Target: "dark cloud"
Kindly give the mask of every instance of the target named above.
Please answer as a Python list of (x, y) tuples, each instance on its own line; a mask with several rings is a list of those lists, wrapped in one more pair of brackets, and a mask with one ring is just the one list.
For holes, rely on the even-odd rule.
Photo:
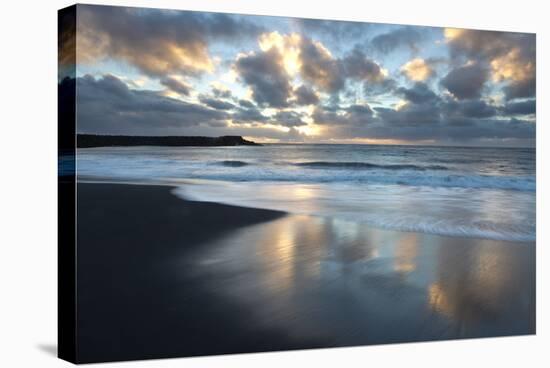
[(325, 92), (334, 93), (339, 91), (344, 87), (345, 81), (345, 76), (341, 64), (338, 59), (333, 58), (321, 45), (307, 38), (303, 38), (300, 47), (300, 55), (302, 63), (301, 70), (300, 69), (302, 78)]
[(497, 113), (497, 109), (495, 106), (487, 104), (484, 100), (476, 100), (454, 101), (450, 100), (444, 105), (447, 116), (460, 119), (461, 117), (468, 118), (487, 118), (495, 116)]
[[(77, 125), (79, 133), (147, 135), (205, 135), (209, 136), (232, 135), (254, 136), (269, 139), (279, 139), (285, 141), (303, 140), (303, 135), (293, 128), (305, 124), (299, 121), (300, 115), (293, 112), (277, 114), (275, 120), (262, 115), (260, 111), (252, 106), (248, 108), (236, 107), (233, 113), (209, 108), (202, 105), (189, 103), (163, 96), (155, 91), (133, 90), (115, 76), (109, 75), (97, 78), (88, 75), (77, 79), (78, 97)], [(266, 122), (292, 127), (288, 133), (263, 126)], [(64, 88), (70, 88), (71, 84), (69, 79), (58, 85), (62, 94)], [(233, 119), (234, 126), (228, 126), (226, 120)], [(247, 123), (252, 125), (244, 127), (239, 123)]]
[(313, 89), (310, 88), (304, 85), (299, 86), (296, 90), (295, 88), (294, 95), (296, 100), (295, 101), (297, 105), (303, 105), (301, 106), (316, 104), (319, 102), (319, 98)]
[(279, 111), (273, 116), (271, 120), (273, 124), (276, 124), (288, 127), (294, 127), (308, 125), (302, 120), (303, 114), (298, 113), (293, 111)]
[(367, 105), (354, 105), (347, 107), (332, 106), (329, 110), (324, 105), (316, 108), (312, 116), (315, 122), (326, 127), (333, 138), (363, 138), (415, 141), (428, 141), (449, 144), (484, 144), (501, 140), (523, 144), (533, 144), (535, 129), (534, 121), (521, 121), (514, 119), (505, 119), (501, 113), (509, 114), (533, 111), (532, 103), (523, 105), (508, 104), (507, 108), (495, 106), (481, 99), (456, 100), (450, 97), (439, 96), (424, 83), (419, 82), (408, 88), (400, 88), (395, 91), (409, 103), (396, 108), (377, 107), (372, 109)]
[(355, 104), (348, 107), (336, 110), (322, 106), (315, 108), (312, 117), (316, 124), (324, 125), (349, 127), (352, 126), (363, 126), (369, 123), (372, 119), (373, 115), (373, 111), (368, 104), (361, 105)]
[(208, 106), (217, 110), (230, 110), (236, 107), (231, 103), (214, 98), (208, 96), (202, 95), (199, 96), (199, 101), (204, 104)]
[(348, 129), (331, 129), (334, 138), (351, 138), (362, 137), (374, 139), (382, 139), (401, 140), (411, 142), (426, 142), (457, 145), (470, 144), (477, 144), (484, 145), (491, 144), (502, 145), (504, 141), (508, 144), (534, 145), (535, 125), (529, 122), (513, 120), (475, 119), (469, 119), (468, 124), (444, 123), (439, 123), (435, 125), (404, 125), (397, 128), (386, 125), (376, 121), (371, 124), (361, 128), (357, 127), (352, 127)]
[(397, 110), (389, 108), (375, 108), (378, 121), (389, 127), (431, 126), (439, 124), (441, 120), (440, 106), (429, 104), (409, 104)]
[(201, 125), (224, 126), (229, 116), (224, 112), (166, 97), (155, 91), (129, 89), (127, 85), (114, 76), (108, 74), (98, 79), (88, 75), (77, 79), (78, 94), (77, 99), (77, 125), (79, 133), (130, 134), (142, 135), (151, 134), (169, 134), (166, 132), (185, 134), (187, 128)]
[(191, 91), (191, 87), (184, 83), (176, 79), (168, 77), (164, 78), (162, 78), (159, 82), (164, 86), (171, 90), (172, 91), (184, 96), (188, 96), (189, 95)]
[(395, 86), (395, 82), (391, 79), (386, 77), (382, 68), (379, 64), (368, 58), (364, 52), (357, 46), (343, 58), (335, 58), (331, 55), (319, 44), (307, 39), (303, 39), (301, 45), (301, 59), (302, 63), (301, 72), (301, 77), (321, 90), (331, 94), (331, 98), (337, 98), (338, 93), (342, 91), (346, 85), (346, 80), (352, 80), (361, 83), (367, 95), (386, 93), (392, 90)]
[(372, 39), (370, 43), (373, 48), (378, 51), (386, 54), (404, 46), (409, 48), (412, 52), (418, 52), (418, 45), (425, 39), (425, 34), (420, 27), (414, 26), (404, 26), (377, 36)]
[(377, 83), (382, 81), (385, 77), (380, 66), (372, 60), (366, 57), (363, 51), (356, 47), (352, 51), (352, 52), (345, 57), (342, 62), (343, 63), (346, 76), (355, 79), (368, 81), (372, 83)]
[(385, 94), (393, 91), (396, 86), (395, 80), (386, 76), (381, 66), (373, 60), (368, 58), (366, 54), (357, 46), (355, 46), (350, 53), (349, 53), (340, 61), (345, 74), (345, 77), (362, 84), (365, 96), (371, 96)]
[(238, 58), (235, 63), (236, 70), (240, 77), (252, 90), (254, 101), (260, 105), (272, 107), (284, 107), (288, 106), (288, 100), (291, 96), (292, 88), (282, 64), (281, 56), (275, 48), (271, 48), (270, 50), (251, 54)]
[(524, 59), (529, 59), (533, 60), (535, 56), (536, 40), (534, 34), (477, 30), (460, 29), (456, 34), (448, 38), (447, 42), (452, 58), (464, 58), (477, 60), (482, 59), (489, 61), (508, 54), (513, 50), (517, 49), (520, 57)]
[(212, 13), (119, 7), (78, 5), (79, 62), (88, 62), (109, 57), (129, 63), (148, 75), (162, 77), (168, 74), (176, 74), (197, 75), (214, 67), (208, 51), (208, 41), (213, 40), (227, 42), (244, 38), (255, 37), (263, 30), (241, 16)]
[(248, 108), (255, 108), (256, 106), (251, 102), (250, 101), (241, 99), (238, 102), (241, 107)]
[(353, 104), (355, 105), (350, 105), (346, 110), (349, 114), (357, 116), (364, 116), (364, 117), (368, 116), (372, 116), (373, 112), (373, 111), (368, 104), (361, 104), (363, 105), (357, 104)]
[(534, 144), (535, 130), (535, 123), (513, 119), (475, 118), (458, 115), (448, 115), (441, 104), (432, 105), (428, 104), (415, 105), (411, 104), (398, 110), (385, 108), (375, 108), (375, 113), (368, 123), (360, 125), (355, 124), (341, 125), (332, 124), (328, 127), (333, 138), (362, 138), (400, 140), (411, 142), (428, 142), (443, 144), (486, 144), (490, 142), (497, 143), (505, 140), (509, 143), (526, 144)]
[(452, 95), (459, 99), (466, 99), (477, 98), (481, 95), (482, 89), (489, 76), (488, 70), (484, 67), (478, 64), (472, 64), (458, 67), (450, 71), (441, 81), (441, 85), (447, 89)]
[(524, 98), (535, 97), (536, 93), (536, 78), (533, 76), (527, 79), (513, 82), (504, 87), (503, 91), (507, 100), (511, 100), (519, 98)]
[[(362, 115), (361, 119), (353, 118), (352, 112), (354, 107), (326, 110), (318, 108), (314, 112), (313, 117), (316, 123), (326, 125), (333, 138), (356, 138), (360, 137), (376, 139), (387, 139), (411, 141), (424, 141), (437, 142), (443, 144), (486, 144), (490, 141), (494, 143), (504, 140), (522, 145), (529, 144), (534, 144), (535, 130), (534, 121), (530, 120), (504, 119), (500, 113), (503, 107), (498, 107), (481, 100), (456, 100), (438, 96), (425, 85), (420, 82), (408, 89), (399, 89), (399, 93), (407, 99), (408, 103), (395, 109), (391, 108), (375, 107), (374, 111), (367, 109), (360, 114), (360, 110), (355, 111), (356, 116)], [(528, 112), (532, 106), (513, 106), (509, 104), (506, 114), (514, 112)]]
[(532, 99), (532, 100), (523, 101), (519, 102), (512, 102), (508, 103), (504, 106), (502, 110), (504, 114), (513, 115), (527, 115), (536, 113), (536, 100)]
[(356, 40), (367, 36), (372, 28), (373, 24), (369, 23), (348, 21), (327, 20), (313, 19), (301, 19), (295, 18), (291, 20), (293, 25), (299, 33), (307, 35), (314, 34), (328, 38), (335, 43), (335, 46), (338, 47), (338, 43), (343, 40), (347, 40), (352, 39)]
[(312, 116), (314, 123), (320, 125), (345, 125), (347, 122), (345, 118), (337, 113), (339, 111), (329, 108), (324, 107), (326, 106), (318, 106), (313, 110)]
[(223, 98), (228, 99), (233, 97), (232, 94), (232, 92), (228, 89), (224, 89), (224, 90), (214, 87), (212, 87), (211, 90), (212, 90), (212, 94), (217, 98)]
[(411, 88), (407, 88), (401, 87), (397, 89), (397, 93), (401, 95), (408, 101), (415, 104), (420, 104), (430, 102), (436, 102), (439, 98), (426, 84), (421, 82), (417, 82)]
[(394, 92), (397, 87), (397, 83), (394, 79), (386, 77), (382, 81), (375, 83), (371, 83), (367, 82), (363, 83), (363, 91), (366, 96), (373, 97)]
[[(244, 123), (252, 123), (267, 122), (269, 118), (262, 114), (260, 110), (258, 110), (255, 106), (251, 104), (251, 106), (246, 108), (239, 108), (233, 113), (231, 118), (235, 124)], [(240, 100), (243, 101), (245, 100)]]

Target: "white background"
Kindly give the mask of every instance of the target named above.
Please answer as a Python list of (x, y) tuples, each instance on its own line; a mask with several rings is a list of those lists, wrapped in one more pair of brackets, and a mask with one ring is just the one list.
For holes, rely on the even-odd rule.
[[(0, 72), (0, 197), (0, 367), (62, 367), (70, 364), (55, 358), (56, 342), (57, 219), (56, 208), (57, 164), (56, 118), (57, 76), (57, 9), (73, 3), (58, 0), (40, 1), (11, 0), (4, 2), (1, 15)], [(368, 366), (479, 367), (484, 365), (510, 367), (527, 366), (550, 366), (550, 348), (548, 318), (548, 216), (549, 207), (547, 161), (550, 144), (546, 119), (548, 115), (549, 22), (545, 1), (518, 0), (512, 1), (465, 0), (455, 1), (390, 0), (376, 1), (339, 0), (330, 2), (287, 0), (178, 0), (143, 1), (102, 1), (93, 3), (292, 16), (440, 26), (446, 26), (532, 32), (537, 32), (537, 109), (537, 212), (537, 336), (470, 340), (450, 342), (420, 343), (279, 353), (269, 353), (186, 359), (174, 359), (108, 364), (104, 366), (147, 367), (253, 367), (308, 366), (329, 367)]]

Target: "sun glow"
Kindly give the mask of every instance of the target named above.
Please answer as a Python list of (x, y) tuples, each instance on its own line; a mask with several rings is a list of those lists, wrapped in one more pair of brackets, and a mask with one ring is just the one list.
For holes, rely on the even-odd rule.
[(299, 132), (306, 135), (307, 136), (317, 136), (321, 135), (322, 131), (320, 126), (313, 124), (307, 124), (309, 125), (300, 126), (296, 128)]
[(433, 70), (431, 68), (426, 62), (426, 61), (420, 58), (416, 58), (411, 60), (402, 66), (401, 70), (407, 77), (413, 81), (424, 81), (429, 78), (433, 74)]
[(260, 49), (264, 52), (274, 48), (280, 53), (285, 70), (290, 76), (294, 76), (301, 69), (300, 50), (299, 45), (300, 47), (301, 38), (298, 34), (294, 33), (282, 36), (279, 32), (276, 31), (262, 34), (259, 39), (259, 43)]
[(452, 40), (462, 35), (465, 31), (464, 29), (450, 28), (445, 28), (444, 33), (445, 38), (448, 40)]

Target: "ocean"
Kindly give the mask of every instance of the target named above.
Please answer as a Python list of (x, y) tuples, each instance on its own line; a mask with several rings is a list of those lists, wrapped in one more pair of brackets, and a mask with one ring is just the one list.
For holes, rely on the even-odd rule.
[(280, 210), (292, 213), (341, 219), (378, 228), (441, 235), (529, 242), (536, 239), (536, 151), (529, 148), (492, 148), (368, 145), (283, 144), (267, 144), (263, 146), (213, 147), (112, 147), (77, 149), (77, 175), (80, 180), (95, 178), (154, 183), (170, 183), (178, 186), (174, 193), (187, 199), (216, 202), (249, 207)]

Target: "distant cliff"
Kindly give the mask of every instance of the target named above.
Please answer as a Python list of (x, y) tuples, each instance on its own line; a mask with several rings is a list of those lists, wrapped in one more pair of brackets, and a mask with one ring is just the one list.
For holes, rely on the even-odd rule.
[(105, 135), (77, 134), (77, 148), (101, 147), (114, 146), (243, 146), (260, 146), (261, 144), (246, 140), (239, 136), (226, 136), (214, 137), (192, 136), (135, 136)]

